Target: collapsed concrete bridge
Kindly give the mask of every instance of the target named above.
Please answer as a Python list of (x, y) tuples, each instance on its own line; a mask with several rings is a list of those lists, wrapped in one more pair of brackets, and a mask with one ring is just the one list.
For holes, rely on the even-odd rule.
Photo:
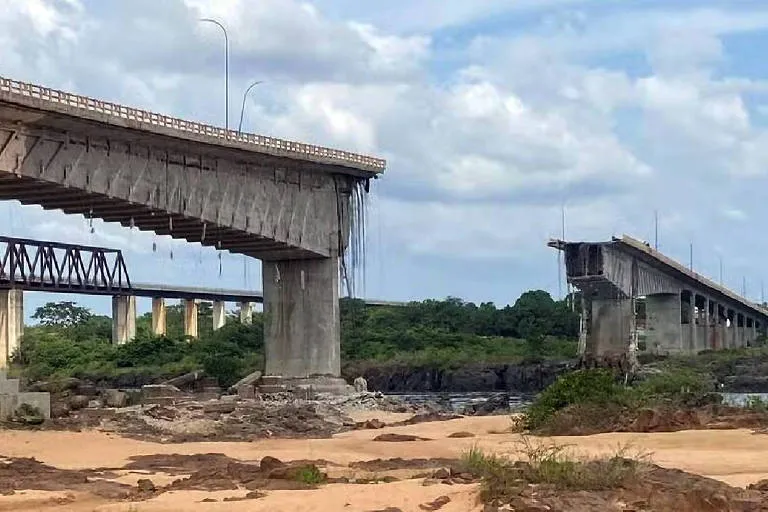
[(340, 373), (339, 266), (346, 255), (358, 256), (362, 198), (368, 190), (370, 180), (384, 171), (385, 160), (343, 151), (247, 133), (233, 131), (0, 77), (0, 198), (105, 220), (261, 259), (265, 317), (266, 374), (300, 379), (320, 375), (338, 377)]
[(583, 355), (594, 357), (620, 357), (637, 351), (664, 354), (677, 354), (748, 346), (754, 343), (768, 325), (768, 309), (745, 298), (695, 272), (638, 240), (626, 235), (606, 242), (570, 242), (551, 239), (548, 246), (564, 251), (567, 281), (581, 291), (581, 325), (580, 350)]

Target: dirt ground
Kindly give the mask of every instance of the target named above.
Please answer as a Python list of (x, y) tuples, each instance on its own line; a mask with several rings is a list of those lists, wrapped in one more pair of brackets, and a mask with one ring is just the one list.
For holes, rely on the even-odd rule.
[[(492, 416), (345, 432), (326, 439), (266, 439), (249, 442), (205, 442), (162, 444), (125, 438), (116, 434), (93, 431), (73, 432), (51, 431), (0, 431), (0, 457), (5, 458), (0, 470), (0, 511), (147, 512), (208, 511), (337, 511), (366, 512), (396, 508), (406, 512), (428, 510), (427, 505), (445, 496), (450, 500), (439, 508), (442, 512), (480, 512), (477, 483), (423, 485), (424, 478), (412, 479), (433, 466), (442, 467), (475, 445), (484, 450), (513, 456), (519, 451), (519, 435), (499, 433), (511, 426), (508, 416)], [(572, 445), (574, 451), (589, 455), (612, 454), (621, 446), (649, 454), (653, 462), (661, 466), (680, 469), (742, 487), (768, 477), (768, 435), (753, 434), (751, 430), (699, 431), (660, 433), (616, 433), (577, 437), (557, 437), (555, 443)], [(309, 490), (296, 486), (295, 478), (282, 478), (292, 469), (314, 464), (334, 480), (366, 483), (331, 483)], [(408, 415), (366, 412), (354, 418), (357, 422), (377, 418), (389, 423), (406, 420)], [(427, 439), (404, 442), (378, 442), (373, 439), (384, 434), (397, 434)], [(259, 464), (266, 455), (289, 463), (281, 469), (265, 468), (266, 463)], [(472, 432), (476, 437), (448, 437), (458, 432)], [(398, 457), (412, 462), (402, 464), (385, 461)]]

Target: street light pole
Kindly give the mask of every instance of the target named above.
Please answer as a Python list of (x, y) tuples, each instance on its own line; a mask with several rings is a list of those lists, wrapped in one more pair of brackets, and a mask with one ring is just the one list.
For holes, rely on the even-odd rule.
[(229, 43), (227, 30), (219, 21), (209, 18), (201, 18), (200, 21), (212, 23), (220, 27), (224, 34), (225, 42), (225, 118), (226, 138), (229, 138), (228, 111), (229, 113)]
[(263, 81), (255, 81), (246, 89), (243, 95), (242, 104), (239, 123), (238, 128), (238, 134), (242, 133), (242, 127), (244, 114), (244, 110), (247, 96), (251, 89), (255, 86), (259, 84), (263, 83)]

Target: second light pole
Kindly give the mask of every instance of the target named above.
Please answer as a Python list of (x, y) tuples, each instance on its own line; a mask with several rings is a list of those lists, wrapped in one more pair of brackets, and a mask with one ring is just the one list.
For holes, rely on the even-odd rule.
[(239, 123), (238, 128), (238, 133), (242, 133), (242, 128), (244, 113), (245, 105), (248, 94), (253, 87), (264, 82), (260, 80), (252, 83), (245, 91), (243, 95), (241, 110)]
[(217, 20), (209, 18), (201, 18), (200, 21), (212, 23), (220, 27), (224, 34), (225, 42), (225, 123), (226, 133), (225, 137), (229, 139), (228, 111), (229, 113), (229, 49), (228, 34), (226, 28)]

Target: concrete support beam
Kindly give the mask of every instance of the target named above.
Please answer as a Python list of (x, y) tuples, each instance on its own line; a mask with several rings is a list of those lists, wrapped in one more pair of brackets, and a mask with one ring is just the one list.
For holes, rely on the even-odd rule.
[(655, 294), (646, 296), (647, 340), (648, 350), (655, 353), (664, 354), (679, 353), (683, 351), (681, 321), (681, 300), (679, 292), (674, 294)]
[(23, 334), (24, 324), (23, 291), (19, 289), (0, 290), (0, 369), (7, 368), (14, 353), (18, 347)]
[(225, 301), (214, 301), (212, 310), (213, 320), (213, 331), (217, 330), (223, 327), (226, 321)]
[(690, 292), (689, 296), (690, 298), (687, 304), (688, 309), (688, 313), (687, 317), (688, 321), (688, 336), (689, 340), (687, 345), (683, 347), (683, 352), (693, 353), (697, 353), (697, 339), (695, 297), (695, 293)]
[(704, 297), (703, 322), (703, 339), (700, 346), (699, 350), (707, 350), (711, 348), (711, 325), (712, 315), (710, 314), (710, 310), (712, 303), (708, 297)]
[(199, 336), (198, 325), (198, 301), (194, 299), (183, 299), (184, 311), (184, 335), (187, 336), (196, 338)]
[(162, 336), (167, 334), (167, 321), (165, 301), (163, 297), (156, 297), (152, 299), (152, 333), (157, 336)]
[(253, 318), (253, 304), (250, 302), (241, 302), (239, 306), (240, 306), (240, 322), (244, 325), (248, 325), (252, 324)]
[(336, 377), (340, 376), (340, 321), (339, 306), (338, 257), (323, 259), (272, 261), (265, 261), (262, 268), (264, 303), (266, 375), (280, 375), (286, 378), (303, 378), (322, 375)]
[(123, 344), (128, 342), (135, 338), (136, 334), (136, 297), (132, 296), (113, 296), (112, 301), (112, 319), (113, 327), (112, 340), (114, 344)]
[(590, 357), (620, 357), (629, 353), (630, 331), (632, 324), (632, 301), (628, 299), (591, 299), (591, 308), (589, 334), (586, 344), (586, 355)]

